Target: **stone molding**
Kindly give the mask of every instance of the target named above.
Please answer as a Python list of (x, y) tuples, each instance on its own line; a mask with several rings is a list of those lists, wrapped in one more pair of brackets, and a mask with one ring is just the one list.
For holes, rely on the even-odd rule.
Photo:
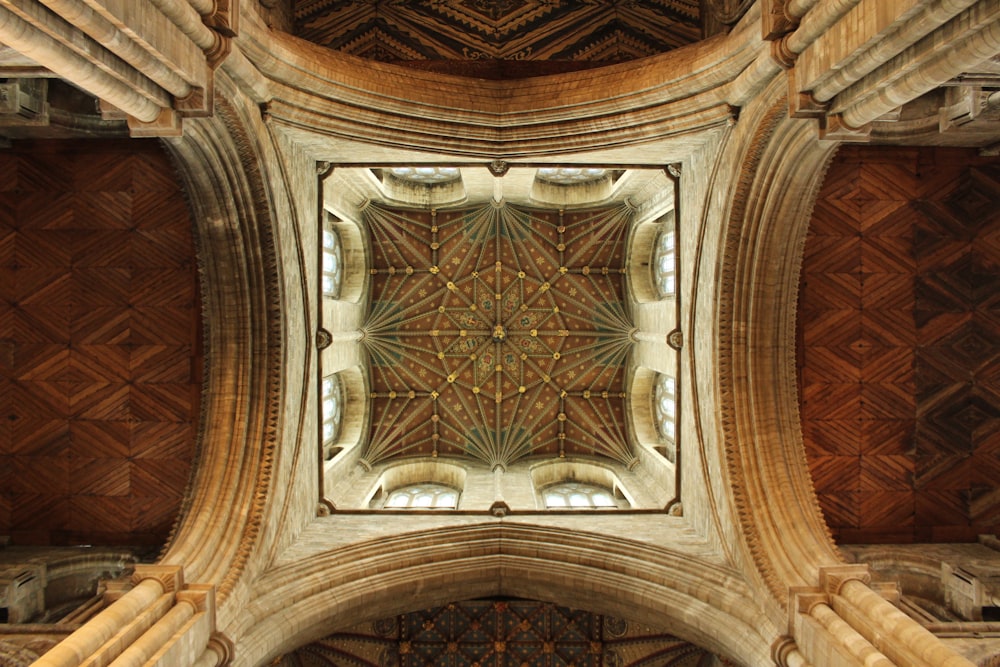
[[(761, 99), (778, 101), (746, 118), (753, 128), (731, 193), (719, 298), (719, 366), (723, 432), (726, 438), (726, 454), (736, 512), (750, 553), (768, 589), (779, 604), (785, 605), (789, 585), (809, 585), (819, 564), (833, 564), (839, 560), (810, 484), (796, 413), (786, 413), (796, 405), (794, 363), (785, 357), (794, 344), (786, 339), (794, 329), (798, 274), (803, 242), (816, 192), (832, 150), (817, 146), (808, 121), (789, 120), (785, 114), (786, 99), (780, 94), (784, 81), (776, 81)], [(811, 536), (814, 543), (807, 549), (800, 536), (791, 542), (779, 526), (792, 524)], [(756, 302), (785, 303), (781, 310), (749, 305)], [(803, 184), (801, 173), (816, 174)], [(798, 475), (788, 474), (789, 467), (798, 469)], [(761, 273), (749, 267), (769, 267)], [(746, 384), (756, 385), (751, 393)], [(759, 449), (766, 442), (769, 451)]]
[[(279, 416), (278, 403), (281, 389), (282, 308), (278, 291), (278, 278), (268, 193), (259, 169), (263, 162), (250, 136), (244, 111), (227, 96), (238, 97), (223, 75), (215, 118), (190, 122), (184, 136), (167, 145), (176, 154), (195, 215), (205, 325), (206, 369), (203, 405), (197, 455), (201, 461), (177, 525), (166, 546), (162, 562), (181, 562), (194, 579), (218, 584), (219, 604), (223, 603), (239, 580), (260, 529), (270, 481)], [(228, 488), (227, 462), (234, 455), (244, 460), (234, 495)], [(208, 517), (221, 515), (238, 518), (220, 531)], [(235, 281), (226, 266), (243, 265), (246, 275)], [(237, 394), (250, 400), (232, 401)], [(242, 424), (246, 428), (232, 429), (232, 424)]]
[[(254, 583), (259, 595), (250, 603), (237, 635), (243, 662), (254, 665), (330, 633), (331, 628), (393, 615), (434, 601), (498, 595), (557, 597), (566, 604), (641, 621), (654, 622), (713, 651), (753, 664), (765, 664), (773, 637), (759, 610), (752, 602), (751, 587), (735, 570), (678, 553), (670, 554), (650, 545), (600, 534), (513, 522), (510, 516), (457, 527), (412, 528), (409, 533), (373, 539), (340, 549), (327, 550), (271, 569)], [(371, 597), (371, 590), (382, 591), (377, 600)], [(730, 632), (718, 634), (717, 627), (731, 628)], [(331, 528), (337, 516), (324, 520)]]

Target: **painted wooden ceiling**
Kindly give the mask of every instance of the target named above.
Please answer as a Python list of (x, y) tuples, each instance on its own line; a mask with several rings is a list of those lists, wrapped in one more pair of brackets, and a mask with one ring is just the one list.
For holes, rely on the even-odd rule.
[(671, 635), (621, 619), (529, 600), (472, 600), (406, 614), (361, 625), (305, 646), (276, 660), (275, 667), (325, 667), (348, 664), (369, 667), (422, 667), (426, 665), (500, 667), (512, 666), (551, 667), (570, 665), (581, 667), (620, 667), (644, 665), (675, 667), (730, 663)]
[(620, 62), (662, 53), (701, 39), (699, 0), (436, 0), (428, 3), (403, 0), (297, 0), (295, 7), (296, 34), (304, 39), (353, 55), (386, 62), (438, 60), (483, 61), (491, 60)]
[(562, 455), (597, 454), (628, 465), (633, 459), (626, 439), (624, 369), (632, 344), (633, 327), (624, 302), (625, 244), (632, 212), (626, 205), (583, 211), (529, 209), (493, 202), (471, 209), (434, 211), (393, 209), (372, 203), (363, 211), (372, 246), (372, 298), (361, 339), (371, 363), (371, 431), (364, 457), (371, 464), (394, 456), (467, 454), (490, 465), (506, 465), (530, 454)]

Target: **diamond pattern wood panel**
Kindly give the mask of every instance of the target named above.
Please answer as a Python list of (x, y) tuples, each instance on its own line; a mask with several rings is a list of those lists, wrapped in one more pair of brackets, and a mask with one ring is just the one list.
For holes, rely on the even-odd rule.
[(13, 149), (0, 152), (0, 534), (10, 534), (17, 544), (124, 544), (150, 546), (162, 543), (178, 511), (191, 468), (201, 371), (200, 327), (196, 268), (189, 213), (172, 168), (161, 148), (152, 141), (60, 142), (17, 143)]
[(574, 69), (571, 64), (620, 62), (662, 53), (701, 39), (700, 5), (696, 0), (647, 0), (609, 3), (602, 0), (450, 0), (416, 3), (403, 0), (296, 0), (294, 7), (297, 36), (346, 53), (375, 60), (428, 67), (454, 73), (495, 78), (539, 75)]
[(957, 149), (900, 149), (881, 147), (843, 147), (833, 162), (817, 201), (806, 246), (801, 281), (798, 330), (799, 375), (804, 438), (813, 479), (825, 516), (837, 539), (845, 543), (963, 541), (1000, 529), (1000, 328), (1000, 252), (1000, 161)]

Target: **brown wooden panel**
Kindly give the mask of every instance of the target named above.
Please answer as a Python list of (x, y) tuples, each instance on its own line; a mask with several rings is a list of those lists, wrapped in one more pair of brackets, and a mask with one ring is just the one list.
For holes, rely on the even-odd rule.
[(157, 545), (163, 541), (178, 511), (191, 468), (201, 372), (196, 269), (189, 214), (172, 166), (156, 142), (59, 141), (16, 144), (0, 156), (0, 337), (3, 362), (0, 369), (0, 534), (10, 534), (17, 544), (112, 544)]
[(969, 540), (1000, 528), (1000, 339), (1000, 162), (963, 150), (849, 146), (842, 148), (831, 166), (814, 210), (801, 278), (798, 356), (804, 441), (821, 506), (835, 537), (844, 542), (896, 542)]

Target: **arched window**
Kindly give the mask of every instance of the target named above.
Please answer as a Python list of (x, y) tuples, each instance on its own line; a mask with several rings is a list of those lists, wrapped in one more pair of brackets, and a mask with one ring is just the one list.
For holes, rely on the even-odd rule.
[(541, 491), (546, 509), (589, 509), (618, 508), (621, 503), (628, 503), (623, 500), (616, 500), (613, 491), (599, 486), (577, 482), (562, 482), (547, 487)]
[(394, 490), (388, 496), (383, 506), (384, 509), (457, 509), (459, 493), (456, 489), (443, 485), (429, 482), (407, 486)]
[(344, 260), (342, 246), (338, 234), (329, 223), (322, 232), (322, 291), (325, 296), (332, 298), (339, 298), (343, 281)]
[(322, 437), (324, 460), (331, 460), (338, 449), (335, 447), (341, 428), (344, 398), (340, 378), (335, 374), (324, 378), (322, 382), (321, 401), (322, 423)]
[(657, 427), (661, 441), (668, 444), (673, 445), (676, 437), (676, 424), (677, 402), (676, 382), (674, 377), (662, 373), (657, 380), (654, 398), (654, 413), (656, 417)]
[(399, 167), (391, 169), (392, 175), (400, 179), (418, 183), (429, 184), (442, 183), (457, 180), (460, 176), (460, 172), (459, 168), (453, 167)]
[(537, 172), (537, 177), (541, 180), (561, 185), (571, 185), (600, 180), (607, 174), (606, 170), (602, 168), (581, 168), (568, 167), (564, 168), (540, 168)]
[(657, 240), (653, 261), (653, 280), (658, 293), (662, 298), (676, 295), (676, 260), (675, 233), (671, 228), (661, 232)]

